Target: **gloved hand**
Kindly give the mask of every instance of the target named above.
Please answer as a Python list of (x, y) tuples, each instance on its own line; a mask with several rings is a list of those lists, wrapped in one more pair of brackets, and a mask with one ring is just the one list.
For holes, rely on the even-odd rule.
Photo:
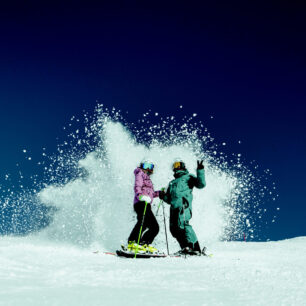
[(199, 161), (197, 161), (197, 169), (199, 170), (200, 169), (204, 169), (203, 160)]
[(164, 190), (164, 188), (160, 190), (162, 191), (159, 192), (159, 197), (162, 201), (164, 199), (166, 192)]
[(145, 195), (140, 195), (139, 198), (140, 201), (145, 201), (143, 202), (151, 203), (151, 198), (149, 196)]

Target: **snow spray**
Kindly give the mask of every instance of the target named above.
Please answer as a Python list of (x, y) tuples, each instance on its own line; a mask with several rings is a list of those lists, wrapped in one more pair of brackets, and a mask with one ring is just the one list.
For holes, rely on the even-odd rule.
[[(68, 135), (69, 139), (59, 146), (57, 155), (45, 157), (51, 161), (46, 170), (47, 183), (32, 196), (40, 205), (48, 208), (49, 225), (38, 233), (40, 238), (85, 247), (95, 246), (113, 251), (122, 243), (126, 243), (129, 234), (134, 225), (136, 218), (133, 208), (133, 198), (134, 170), (143, 159), (151, 159), (155, 164), (154, 173), (151, 178), (156, 191), (166, 186), (173, 179), (172, 162), (178, 157), (184, 161), (190, 173), (196, 174), (197, 160), (204, 160), (207, 186), (200, 190), (194, 189), (193, 214), (191, 221), (200, 242), (207, 243), (222, 240), (239, 240), (245, 231), (253, 238), (258, 228), (257, 215), (262, 213), (259, 209), (258, 182), (260, 181), (247, 166), (243, 165), (239, 153), (229, 160), (222, 152), (201, 121), (197, 121), (196, 114), (178, 121), (174, 116), (161, 117), (148, 111), (138, 122), (128, 123), (118, 110), (107, 110), (103, 105), (98, 105), (93, 117), (84, 114), (84, 123)], [(163, 249), (165, 236), (162, 228), (154, 242), (157, 247)], [(169, 248), (173, 250), (178, 248), (176, 240), (169, 238)], [(169, 222), (169, 206), (165, 207), (166, 222)], [(153, 213), (157, 211), (158, 199), (153, 202)], [(158, 222), (162, 224), (162, 216), (157, 216)], [(72, 121), (77, 121), (73, 116)]]

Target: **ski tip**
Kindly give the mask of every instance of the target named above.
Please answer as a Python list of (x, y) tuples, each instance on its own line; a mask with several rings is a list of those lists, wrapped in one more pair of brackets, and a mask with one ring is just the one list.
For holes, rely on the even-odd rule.
[(91, 253), (95, 254), (110, 255), (116, 255), (116, 253), (112, 252), (102, 251), (96, 250), (98, 251), (94, 251)]

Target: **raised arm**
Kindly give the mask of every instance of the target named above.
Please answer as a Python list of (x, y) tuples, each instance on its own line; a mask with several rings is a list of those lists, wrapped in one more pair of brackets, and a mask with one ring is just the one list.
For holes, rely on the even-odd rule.
[(206, 186), (205, 173), (203, 162), (204, 161), (197, 161), (197, 176), (193, 176), (193, 174), (190, 178), (189, 185), (191, 188), (195, 187), (201, 189), (205, 187)]

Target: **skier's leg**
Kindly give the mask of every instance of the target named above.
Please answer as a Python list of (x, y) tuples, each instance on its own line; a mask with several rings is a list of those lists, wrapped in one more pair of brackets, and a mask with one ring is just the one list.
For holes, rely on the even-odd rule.
[(184, 238), (184, 233), (180, 228), (176, 227), (170, 225), (170, 231), (172, 235), (177, 241), (179, 244), (181, 249), (185, 248), (187, 245), (186, 240)]
[(190, 208), (184, 211), (185, 215), (184, 216), (184, 234), (187, 244), (188, 247), (192, 250), (201, 252), (201, 250), (199, 244), (198, 239), (192, 227), (189, 223), (189, 219), (190, 220), (192, 216), (192, 212)]
[[(134, 227), (128, 239), (128, 242), (133, 241), (137, 242), (139, 234), (143, 216), (143, 214), (145, 206), (145, 202), (138, 202), (134, 204), (134, 209), (137, 215), (137, 222)], [(145, 225), (145, 221), (144, 220), (143, 231), (146, 229)]]
[(201, 252), (201, 249), (198, 241), (194, 243), (193, 246), (193, 251), (196, 251)]
[(180, 212), (179, 209), (170, 209), (170, 231), (172, 235), (178, 242), (181, 248), (182, 249), (186, 247), (187, 245), (187, 241), (185, 237), (185, 232), (184, 227), (181, 223), (180, 220), (180, 215), (179, 217)]
[(197, 237), (191, 225), (190, 224), (186, 224), (185, 227), (185, 234), (186, 240), (188, 244), (188, 248), (189, 247), (194, 250), (196, 246), (197, 247), (199, 245)]
[(148, 230), (145, 232), (141, 239), (141, 244), (151, 244), (157, 235), (159, 231), (159, 226), (157, 221), (151, 209), (151, 205), (148, 205), (147, 209), (146, 214), (144, 225)]

